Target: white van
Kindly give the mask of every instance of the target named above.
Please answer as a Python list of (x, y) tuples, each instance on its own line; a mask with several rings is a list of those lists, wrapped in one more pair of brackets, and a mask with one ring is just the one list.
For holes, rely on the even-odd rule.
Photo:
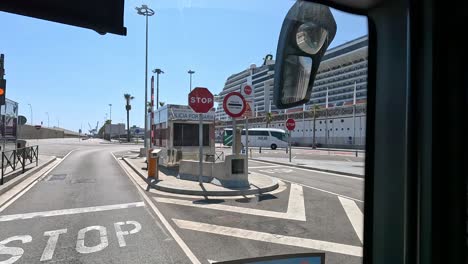
[[(281, 148), (285, 148), (288, 146), (287, 135), (285, 131), (281, 129), (273, 128), (252, 128), (248, 130), (249, 134), (249, 147), (268, 147), (272, 149)], [(227, 127), (224, 131), (223, 144), (226, 146), (232, 146), (232, 129)], [(246, 144), (246, 133), (244, 128), (241, 134), (242, 134), (241, 141), (243, 146), (247, 145)]]

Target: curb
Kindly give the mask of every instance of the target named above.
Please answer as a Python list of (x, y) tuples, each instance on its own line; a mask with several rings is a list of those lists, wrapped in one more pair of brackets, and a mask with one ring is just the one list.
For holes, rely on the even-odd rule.
[[(8, 191), (29, 177), (42, 169), (58, 159), (54, 155), (53, 157), (44, 163), (37, 166), (27, 171), (22, 175), (18, 176), (4, 184), (5, 185), (0, 186), (0, 195), (1, 195)], [(21, 191), (28, 187), (30, 185), (26, 185)]]
[[(150, 184), (153, 188), (161, 191), (171, 193), (188, 195), (209, 196), (232, 196), (251, 195), (267, 193), (277, 189), (279, 186), (277, 179), (275, 182), (274, 178), (270, 177), (274, 180), (274, 184), (270, 186), (264, 188), (244, 190), (215, 191), (207, 191), (189, 190), (173, 188), (163, 186), (155, 184)], [(126, 164), (130, 166), (143, 180), (147, 181), (147, 178), (137, 169), (125, 158), (123, 158)]]
[(354, 177), (359, 178), (364, 178), (364, 175), (346, 172), (331, 170), (318, 168), (305, 166), (293, 164), (286, 163), (273, 161), (266, 160), (260, 159), (256, 159), (250, 158), (249, 160), (257, 161), (262, 162), (268, 163), (281, 165), (306, 169), (313, 171), (318, 171), (331, 173)]

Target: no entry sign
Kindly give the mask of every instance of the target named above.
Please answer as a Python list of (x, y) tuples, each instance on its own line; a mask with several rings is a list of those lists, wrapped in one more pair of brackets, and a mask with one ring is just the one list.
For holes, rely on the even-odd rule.
[(288, 120), (287, 118), (286, 124), (286, 128), (290, 131), (294, 130), (296, 125), (295, 120), (290, 118)]
[(231, 92), (224, 97), (223, 104), (223, 108), (228, 115), (234, 118), (240, 117), (245, 112), (246, 108), (246, 102), (243, 96), (238, 92)]
[(211, 92), (206, 88), (200, 87), (196, 87), (196, 88), (192, 90), (189, 94), (188, 100), (189, 102), (189, 106), (197, 113), (206, 113), (213, 107), (214, 103), (214, 98)]

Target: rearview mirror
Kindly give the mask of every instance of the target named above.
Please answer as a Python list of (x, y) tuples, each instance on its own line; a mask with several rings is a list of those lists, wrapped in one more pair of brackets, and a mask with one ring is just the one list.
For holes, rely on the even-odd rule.
[(278, 43), (275, 67), (274, 88), (273, 94), (276, 107), (280, 109), (288, 108), (300, 105), (309, 101), (315, 77), (322, 58), (329, 45), (332, 41), (336, 33), (337, 26), (329, 7), (314, 3), (303, 1), (297, 1), (288, 12), (282, 26)]

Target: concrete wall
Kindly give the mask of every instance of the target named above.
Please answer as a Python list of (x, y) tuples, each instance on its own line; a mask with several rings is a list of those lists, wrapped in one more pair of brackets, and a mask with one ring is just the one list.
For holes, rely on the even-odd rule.
[(20, 125), (18, 131), (18, 139), (35, 139), (58, 138), (79, 137), (79, 134), (74, 132), (56, 128), (45, 128), (43, 127), (39, 129), (37, 129), (33, 126), (27, 125)]

